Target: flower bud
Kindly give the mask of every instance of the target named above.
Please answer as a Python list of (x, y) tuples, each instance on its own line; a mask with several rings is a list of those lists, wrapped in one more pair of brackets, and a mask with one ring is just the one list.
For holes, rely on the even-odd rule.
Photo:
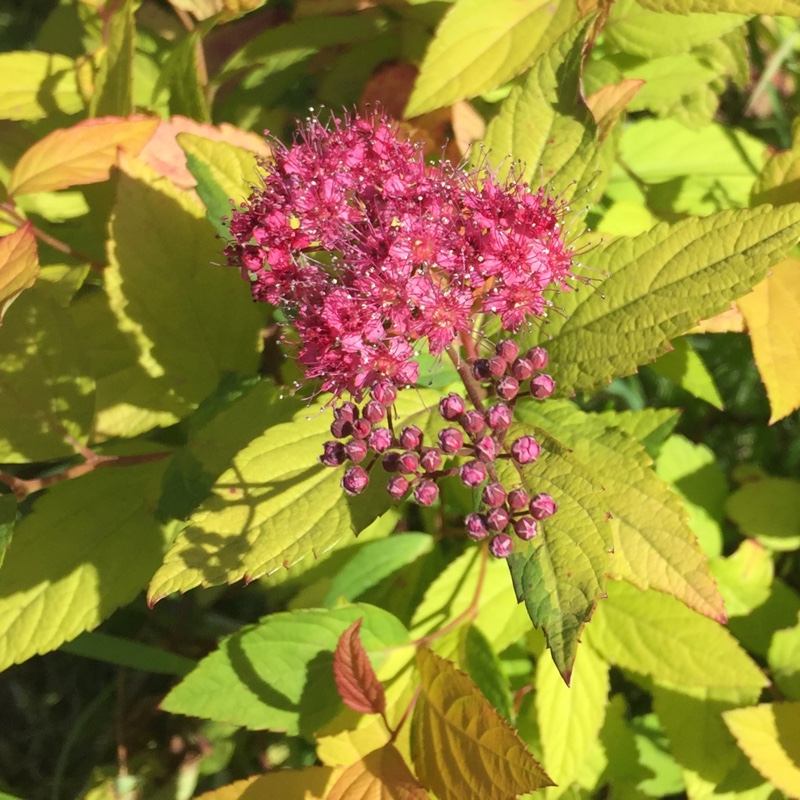
[(509, 375), (501, 377), (498, 381), (495, 388), (496, 394), (504, 400), (509, 401), (515, 398), (519, 391), (519, 384), (516, 378)]
[(407, 492), (410, 486), (410, 482), (403, 475), (393, 475), (387, 483), (387, 491), (394, 500), (399, 500), (403, 498)]
[(519, 353), (519, 348), (516, 342), (510, 339), (497, 342), (495, 350), (496, 355), (503, 359), (507, 364), (511, 364), (517, 357)]
[(477, 513), (469, 513), (465, 519), (465, 526), (468, 536), (472, 539), (477, 541), (486, 538), (489, 532), (484, 515)]
[(499, 533), (494, 536), (489, 544), (489, 549), (492, 555), (497, 558), (508, 558), (513, 550), (513, 541), (511, 537), (503, 533)]
[(372, 387), (370, 391), (371, 398), (385, 407), (391, 406), (395, 401), (397, 397), (397, 389), (392, 383), (386, 380), (378, 380)]
[(418, 470), (420, 461), (419, 456), (415, 451), (406, 451), (399, 456), (397, 469), (402, 474), (413, 474)]
[(377, 453), (383, 453), (391, 447), (392, 443), (392, 435), (388, 428), (381, 427), (371, 429), (367, 439), (367, 443), (371, 449)]
[(512, 413), (509, 407), (503, 403), (498, 403), (489, 408), (486, 414), (486, 420), (490, 428), (495, 432), (503, 432), (510, 426), (512, 419)]
[(352, 422), (352, 435), (357, 439), (366, 439), (372, 429), (372, 425), (367, 419), (361, 418), (362, 419), (357, 419)]
[(506, 493), (504, 487), (498, 482), (490, 483), (485, 486), (482, 495), (482, 499), (485, 504), (491, 507), (498, 507), (504, 505), (506, 498)]
[(540, 347), (533, 347), (525, 354), (525, 358), (531, 362), (535, 371), (540, 371), (549, 365), (549, 356), (546, 350)]
[(540, 374), (532, 379), (530, 385), (530, 392), (532, 396), (538, 399), (544, 399), (552, 395), (555, 387), (555, 383), (551, 376), (547, 374)]
[(413, 450), (421, 446), (423, 438), (423, 433), (419, 427), (412, 425), (403, 428), (400, 433), (399, 440), (400, 446), (408, 450)]
[(330, 427), (331, 434), (338, 439), (349, 437), (353, 431), (353, 424), (351, 420), (343, 418), (335, 418)]
[(504, 506), (500, 506), (491, 509), (486, 513), (487, 525), (490, 530), (499, 531), (503, 531), (508, 525), (510, 520), (510, 516), (507, 510)]
[(455, 393), (451, 393), (439, 402), (439, 413), (446, 421), (454, 421), (460, 418), (466, 408), (464, 400), (461, 396)]
[(484, 436), (475, 442), (474, 448), (476, 457), (483, 462), (491, 463), (496, 459), (498, 450), (498, 443), (490, 436)]
[(373, 400), (366, 403), (363, 409), (363, 417), (373, 424), (376, 424), (382, 421), (385, 415), (385, 407), (379, 402)]
[(434, 448), (424, 448), (421, 454), (420, 461), (420, 465), (425, 472), (435, 472), (442, 468), (443, 460), (442, 455), (438, 449)]
[(532, 539), (538, 534), (538, 530), (536, 520), (529, 516), (525, 516), (515, 521), (513, 525), (516, 535), (524, 541), (528, 541)]
[(418, 482), (414, 488), (414, 498), (421, 506), (430, 506), (435, 502), (439, 495), (439, 490), (437, 485), (431, 480), (424, 479)]
[(474, 436), (482, 433), (485, 429), (486, 423), (482, 414), (476, 410), (470, 408), (463, 416), (461, 422), (462, 427), (469, 435)]
[(363, 440), (353, 439), (344, 446), (344, 449), (348, 459), (354, 463), (359, 463), (366, 457), (368, 450), (367, 444)]
[(552, 496), (546, 493), (539, 493), (531, 500), (529, 508), (531, 515), (537, 520), (543, 520), (548, 518), (554, 514), (557, 510), (557, 505)]
[(475, 379), (482, 382), (488, 380), (491, 376), (489, 365), (489, 359), (481, 358), (475, 361), (472, 366), (472, 372)]
[(479, 485), (485, 480), (487, 475), (485, 467), (480, 461), (469, 461), (461, 467), (459, 472), (462, 482), (469, 487), (475, 487)]
[(512, 363), (510, 371), (512, 376), (519, 381), (523, 381), (531, 377), (535, 371), (532, 362), (526, 358), (518, 358)]
[(508, 493), (508, 506), (514, 511), (521, 511), (528, 508), (531, 498), (527, 491), (521, 488), (517, 488)]
[(451, 455), (457, 453), (463, 445), (464, 441), (462, 432), (455, 428), (446, 428), (438, 434), (439, 445), (444, 453)]
[(395, 451), (389, 451), (384, 454), (382, 460), (382, 465), (384, 470), (389, 473), (394, 473), (398, 471), (400, 454)]
[(513, 443), (511, 449), (511, 454), (515, 461), (520, 464), (527, 464), (533, 462), (538, 458), (540, 451), (540, 447), (533, 436), (522, 436)]
[(349, 421), (351, 422), (359, 417), (359, 408), (353, 403), (348, 401), (333, 410), (334, 418)]
[(497, 378), (505, 374), (508, 367), (507, 361), (499, 356), (494, 356), (489, 359), (488, 366), (489, 372), (492, 377)]
[(323, 448), (323, 452), (319, 459), (322, 464), (329, 467), (337, 467), (344, 463), (346, 458), (345, 447), (340, 441), (329, 441), (324, 443)]
[(346, 493), (352, 495), (357, 495), (364, 491), (369, 482), (369, 477), (367, 472), (360, 466), (354, 466), (347, 470), (342, 478), (341, 485)]

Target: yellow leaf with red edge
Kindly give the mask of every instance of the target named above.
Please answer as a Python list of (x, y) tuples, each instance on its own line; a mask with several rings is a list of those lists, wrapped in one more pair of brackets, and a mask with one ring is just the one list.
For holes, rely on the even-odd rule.
[(39, 267), (36, 243), (32, 223), (26, 223), (14, 232), (0, 239), (0, 326), (5, 311), (14, 299), (25, 289), (33, 285), (39, 273)]
[(312, 766), (298, 770), (281, 770), (270, 772), (260, 776), (244, 789), (238, 800), (321, 800), (328, 797), (328, 793), (343, 772), (343, 768), (334, 768), (323, 766)]
[(412, 728), (412, 753), (417, 775), (424, 786), (434, 792), (440, 800), (462, 800), (475, 797), (484, 800), (514, 800), (518, 795), (554, 784), (510, 725), (489, 703), (470, 678), (452, 664), (426, 648), (420, 648), (417, 655), (417, 664), (420, 676), (421, 693), (415, 709)]
[(111, 169), (117, 162), (118, 150), (122, 149), (132, 155), (138, 154), (156, 130), (159, 120), (141, 117), (122, 118), (106, 117), (84, 121), (72, 127), (54, 131), (37, 142), (24, 153), (12, 171), (8, 187), (8, 195), (21, 195), (37, 192), (58, 190), (72, 186), (95, 183), (108, 179)]
[(800, 702), (781, 702), (731, 710), (723, 713), (724, 721), (751, 763), (760, 774), (787, 796), (796, 800), (800, 799)]
[(244, 792), (260, 776), (251, 776), (250, 778), (239, 780), (234, 782), (196, 796), (194, 800), (240, 800)]
[(347, 768), (327, 795), (325, 800), (429, 800), (429, 796), (414, 776), (398, 751), (391, 743), (369, 753), (361, 760)]
[(771, 409), (770, 423), (776, 422), (800, 407), (800, 313), (800, 259), (791, 256), (772, 268), (772, 274), (751, 292), (737, 301), (747, 325), (753, 348), (754, 358), (769, 398)]

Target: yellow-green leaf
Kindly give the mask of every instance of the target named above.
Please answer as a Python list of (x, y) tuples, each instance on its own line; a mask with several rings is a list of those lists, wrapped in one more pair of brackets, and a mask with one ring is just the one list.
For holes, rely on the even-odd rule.
[(699, 13), (715, 13), (719, 12), (752, 15), (758, 14), (800, 17), (800, 3), (796, 0), (639, 0), (642, 6), (657, 11), (669, 12), (678, 14)]
[(772, 637), (767, 657), (772, 673), (773, 680), (786, 698), (800, 701), (800, 619), (794, 627), (777, 630)]
[(746, 615), (762, 604), (768, 599), (774, 574), (774, 563), (768, 551), (756, 541), (747, 539), (741, 542), (737, 550), (729, 556), (716, 558), (710, 562), (711, 571), (719, 585), (720, 592), (725, 602), (725, 607), (729, 617)]
[(99, 55), (100, 63), (95, 86), (90, 99), (89, 109), (91, 117), (102, 117), (110, 115), (125, 116), (133, 112), (133, 64), (135, 47), (136, 31), (134, 14), (137, 3), (133, 0), (124, 0), (114, 6), (113, 12), (104, 29), (104, 46)]
[(196, 796), (196, 800), (241, 800), (245, 790), (255, 781), (259, 778), (255, 775), (248, 778), (239, 780), (221, 787), (208, 791)]
[(755, 768), (768, 780), (790, 798), (800, 798), (800, 702), (784, 702), (732, 710), (723, 714), (724, 721)]
[(705, 401), (719, 409), (722, 409), (722, 400), (709, 371), (700, 357), (685, 338), (681, 337), (672, 342), (672, 349), (663, 355), (651, 365), (651, 369), (671, 381), (696, 397)]
[(770, 275), (749, 294), (739, 299), (738, 305), (745, 319), (752, 343), (754, 359), (767, 391), (771, 408), (770, 424), (776, 422), (800, 407), (800, 330), (796, 323), (800, 315), (800, 259), (791, 257), (774, 266)]
[(39, 140), (22, 155), (12, 172), (8, 186), (9, 195), (17, 195), (61, 189), (77, 185), (96, 183), (108, 179), (111, 169), (117, 162), (119, 148), (134, 156), (141, 150), (155, 131), (158, 123), (157, 119), (134, 118), (124, 119), (112, 117), (88, 120), (69, 128), (59, 129)]
[(345, 770), (326, 796), (326, 800), (413, 800), (429, 800), (429, 796), (416, 779), (398, 751), (391, 743), (371, 752)]
[(769, 683), (762, 672), (723, 626), (689, 609), (673, 597), (653, 591), (642, 592), (625, 583), (608, 582), (608, 597), (599, 604), (591, 624), (587, 628), (587, 639), (592, 647), (611, 663), (652, 678), (661, 685), (676, 687), (758, 689)]
[(412, 754), (417, 774), (422, 784), (435, 793), (439, 800), (461, 800), (478, 796), (483, 800), (513, 800), (520, 794), (554, 784), (506, 720), (501, 717), (480, 693), (472, 681), (452, 664), (425, 648), (420, 648), (416, 657), (422, 692), (415, 708), (412, 726)]
[(39, 273), (39, 267), (36, 241), (31, 223), (26, 223), (14, 232), (0, 239), (0, 326), (4, 315), (9, 306), (20, 293), (34, 284)]
[(730, 496), (726, 504), (726, 513), (739, 527), (742, 533), (755, 538), (762, 544), (772, 549), (782, 551), (791, 551), (800, 547), (800, 482), (786, 478), (765, 477), (745, 484)]
[(85, 106), (77, 86), (74, 60), (59, 53), (32, 52), (13, 52), (0, 54), (0, 75), (13, 76), (13, 79), (4, 80), (0, 89), (0, 119), (19, 120), (35, 120), (42, 119), (52, 114), (53, 106), (64, 114), (75, 114)]
[(405, 113), (405, 117), (413, 117), (496, 88), (528, 68), (539, 54), (548, 48), (577, 18), (577, 10), (572, 2), (549, 3), (544, 0), (496, 0), (489, 4), (482, 0), (458, 0), (443, 18), (427, 51)]

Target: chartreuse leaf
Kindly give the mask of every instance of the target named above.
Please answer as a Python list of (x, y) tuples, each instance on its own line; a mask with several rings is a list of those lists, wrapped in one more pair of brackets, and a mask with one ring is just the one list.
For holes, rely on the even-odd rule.
[(795, 624), (800, 613), (800, 595), (777, 577), (772, 580), (770, 595), (766, 601), (757, 607), (746, 616), (732, 618), (729, 623), (729, 628), (747, 650), (766, 659), (776, 630), (787, 628)]
[(236, 206), (251, 195), (252, 188), (259, 180), (257, 157), (253, 152), (223, 141), (214, 141), (189, 133), (178, 134), (178, 142), (186, 154), (188, 168), (197, 181), (196, 190), (205, 205), (207, 218), (212, 222), (218, 234), (226, 238), (231, 235), (224, 218), (230, 218), (232, 200)]
[(512, 800), (520, 794), (552, 785), (552, 781), (530, 753), (518, 735), (487, 701), (472, 681), (451, 663), (423, 647), (418, 650), (417, 659), (421, 689), (412, 721), (412, 755), (417, 774), (422, 784), (435, 793), (439, 800), (462, 800), (467, 797), (479, 797), (483, 800)]
[(655, 11), (679, 14), (700, 13), (715, 13), (719, 12), (750, 15), (761, 14), (767, 14), (796, 17), (800, 16), (800, 4), (795, 0), (641, 0), (641, 6)]
[(332, 718), (341, 706), (333, 675), (333, 654), (340, 636), (351, 623), (363, 618), (360, 634), (363, 644), (376, 668), (387, 656), (379, 651), (408, 643), (408, 633), (396, 618), (379, 608), (366, 605), (354, 605), (330, 610), (301, 610), (275, 614), (223, 640), (218, 649), (202, 660), (194, 670), (166, 696), (160, 707), (165, 710), (234, 724), (252, 729), (268, 729), (309, 736)]
[(588, 643), (607, 660), (613, 664), (651, 678), (659, 684), (671, 687), (758, 689), (768, 684), (767, 679), (727, 630), (718, 624), (692, 611), (671, 596), (653, 591), (642, 592), (624, 583), (608, 582), (608, 597), (599, 604), (587, 633)]
[(104, 46), (99, 55), (100, 63), (95, 86), (90, 99), (89, 109), (91, 117), (101, 117), (109, 115), (125, 116), (133, 112), (133, 68), (136, 34), (134, 14), (136, 6), (135, 0), (123, 0), (114, 7), (113, 13), (104, 30)]
[(518, 470), (508, 464), (498, 468), (498, 475), (508, 491), (521, 485), (532, 495), (545, 491), (554, 498), (558, 506), (557, 514), (539, 525), (540, 535), (529, 542), (517, 542), (508, 562), (517, 599), (523, 602), (534, 625), (543, 628), (554, 662), (568, 684), (581, 630), (589, 619), (599, 598), (603, 595), (612, 541), (600, 487), (592, 473), (567, 449), (529, 425), (515, 423), (510, 430), (509, 437), (534, 434), (541, 445), (541, 453), (536, 461)]
[(617, 428), (635, 438), (645, 449), (651, 458), (655, 458), (663, 445), (674, 429), (679, 419), (680, 412), (675, 409), (667, 408), (659, 409), (645, 408), (640, 410), (606, 411), (602, 412), (597, 416), (609, 427)]
[(778, 630), (773, 636), (769, 649), (767, 659), (772, 672), (772, 679), (786, 698), (800, 701), (800, 621), (794, 627)]
[(13, 495), (0, 495), (0, 566), (1, 568), (5, 558), (7, 549), (11, 541), (17, 517), (17, 504), (16, 499)]
[(729, 556), (716, 558), (710, 562), (710, 569), (718, 583), (720, 591), (725, 602), (725, 608), (729, 617), (746, 615), (762, 604), (768, 599), (774, 574), (774, 563), (768, 551), (755, 541), (747, 539), (741, 542), (737, 550)]
[(25, 223), (14, 232), (0, 238), (0, 326), (7, 308), (23, 290), (32, 286), (39, 274), (39, 266), (36, 242), (31, 223)]
[(672, 341), (672, 348), (653, 363), (650, 368), (660, 375), (670, 380), (696, 397), (705, 401), (719, 409), (722, 409), (722, 400), (711, 375), (701, 358), (692, 348), (686, 338), (682, 337)]
[(599, 733), (599, 741), (607, 760), (607, 778), (616, 795), (623, 797), (638, 797), (634, 788), (652, 774), (640, 761), (640, 755), (637, 749), (637, 742), (630, 724), (626, 718), (627, 714), (625, 699), (622, 694), (616, 694), (611, 699), (608, 705), (603, 726)]
[(183, 38), (175, 47), (169, 56), (160, 75), (153, 94), (157, 94), (161, 86), (167, 86), (169, 90), (169, 107), (172, 114), (178, 114), (203, 122), (210, 122), (211, 119), (204, 87), (200, 79), (198, 59), (198, 48), (202, 46), (202, 37), (200, 29), (195, 29)]
[(725, 723), (752, 764), (765, 778), (786, 795), (793, 798), (800, 797), (800, 702), (783, 702), (729, 710), (722, 715)]
[(794, 128), (793, 135), (792, 149), (774, 153), (766, 160), (752, 187), (751, 205), (766, 203), (773, 205), (780, 205), (795, 201), (800, 180), (800, 128)]
[(137, 465), (103, 469), (52, 487), (16, 526), (13, 547), (8, 550), (0, 584), (0, 670), (55, 648), (98, 625), (117, 608), (131, 601), (147, 582), (162, 558), (172, 526), (161, 524), (154, 514), (166, 461), (161, 460)]
[[(428, 588), (412, 619), (410, 632), (415, 640), (439, 630), (466, 612), (475, 599), (477, 611), (473, 622), (497, 653), (518, 640), (531, 626), (524, 608), (517, 604), (508, 584), (508, 568), (499, 561), (488, 557), (486, 552), (477, 548), (470, 548), (451, 563), (447, 567)], [(432, 641), (432, 646), (442, 655), (455, 657), (459, 645), (456, 637), (446, 636)]]
[[(613, 152), (609, 138), (602, 145), (597, 139), (597, 127), (591, 114), (581, 99), (579, 80), (583, 55), (585, 25), (576, 26), (557, 41), (552, 48), (537, 58), (524, 84), (514, 87), (487, 129), (484, 146), (492, 160), (502, 169), (509, 170), (503, 163), (511, 153), (524, 166), (518, 167), (520, 178), (535, 187), (541, 184), (566, 201), (579, 195), (582, 202), (591, 202), (602, 194), (604, 181), (598, 179), (598, 173), (610, 171)], [(592, 189), (587, 199), (586, 192), (591, 184)], [(476, 157), (483, 158), (483, 149)]]
[(37, 121), (52, 114), (54, 107), (66, 114), (73, 114), (82, 110), (84, 103), (77, 86), (74, 60), (58, 53), (32, 52), (12, 52), (0, 54), (0, 74), (13, 76), (13, 80), (6, 80), (0, 88), (0, 119)]
[(196, 800), (240, 800), (243, 796), (244, 790), (260, 777), (254, 774), (251, 777), (237, 781), (203, 793), (196, 796)]
[(593, 476), (594, 483), (604, 489), (596, 501), (611, 515), (610, 526), (614, 541), (614, 553), (609, 562), (609, 575), (617, 579), (623, 578), (641, 589), (654, 588), (673, 595), (697, 611), (713, 618), (724, 619), (724, 606), (697, 540), (686, 521), (686, 515), (678, 498), (651, 468), (652, 462), (641, 446), (621, 431), (607, 430), (601, 418), (580, 412), (571, 402), (551, 400), (547, 403), (528, 402), (517, 406), (517, 415), (522, 419), (544, 429), (559, 441), (573, 449), (573, 454)]
[[(346, 536), (361, 531), (389, 507), (390, 500), (377, 465), (372, 472), (372, 482), (365, 494), (349, 498), (341, 488), (342, 470), (325, 467), (318, 462), (325, 441), (330, 440), (330, 415), (320, 404), (300, 407), (290, 399), (283, 410), (277, 403), (275, 417), (233, 459), (233, 465), (220, 476), (211, 494), (192, 515), (185, 529), (180, 533), (150, 585), (149, 598), (152, 603), (173, 592), (273, 574), (305, 558), (315, 558), (333, 547)], [(401, 418), (427, 401), (436, 404), (431, 394), (399, 399), (397, 407)], [(240, 418), (234, 411), (214, 435), (224, 435), (225, 423), (241, 430)]]
[(796, 550), (800, 545), (800, 482), (785, 478), (766, 477), (743, 485), (728, 498), (725, 508), (728, 516), (734, 521), (744, 535), (753, 537), (763, 545), (775, 550), (784, 551)]
[(551, 4), (538, 0), (497, 0), (489, 6), (480, 0), (458, 0), (443, 18), (426, 53), (413, 91), (405, 111), (405, 117), (412, 117), (494, 89), (527, 69), (538, 55), (543, 52), (576, 21), (577, 13), (573, 3), (563, 2)]
[(772, 209), (766, 206), (740, 211), (724, 211), (702, 219), (687, 219), (670, 226), (663, 224), (634, 238), (620, 238), (583, 256), (591, 267), (609, 276), (596, 290), (560, 294), (557, 301), (564, 313), (550, 316), (547, 332), (552, 371), (563, 393), (594, 386), (634, 371), (636, 366), (665, 352), (670, 339), (688, 330), (699, 318), (711, 316), (756, 283), (796, 240), (800, 232), (800, 204)]
[(580, 648), (577, 656), (570, 686), (566, 686), (550, 658), (540, 658), (537, 663), (535, 678), (535, 701), (543, 764), (556, 785), (545, 790), (544, 796), (550, 800), (560, 797), (578, 777), (581, 768), (592, 746), (596, 741), (604, 720), (609, 688), (609, 666), (585, 643)]
[(135, 118), (127, 120), (112, 117), (84, 121), (69, 128), (57, 130), (39, 140), (24, 153), (12, 171), (8, 185), (9, 195), (20, 195), (36, 192), (57, 190), (73, 186), (95, 183), (108, 179), (111, 168), (117, 163), (120, 147), (132, 155), (137, 155), (154, 133), (158, 124), (156, 119)]
[[(129, 160), (119, 178), (117, 198), (110, 226), (109, 268), (105, 273), (105, 287), (120, 329), (137, 344), (142, 381), (154, 380), (183, 417), (218, 384), (221, 377), (227, 373), (255, 375), (258, 361), (257, 342), (263, 315), (234, 270), (225, 270), (214, 264), (219, 258), (219, 243), (205, 220), (202, 206), (164, 180), (160, 179), (140, 162)], [(131, 389), (125, 385), (126, 395), (118, 400), (127, 400)]]
[(365, 798), (374, 798), (374, 800), (430, 800), (428, 795), (416, 779), (394, 744), (388, 744), (371, 752), (345, 770), (326, 796), (326, 800), (361, 800)]
[(506, 719), (513, 721), (512, 700), (508, 681), (503, 673), (501, 664), (496, 652), (486, 638), (476, 626), (472, 625), (465, 629), (459, 652), (459, 663), (492, 706)]
[(322, 800), (327, 797), (330, 790), (342, 772), (341, 768), (336, 769), (326, 766), (311, 766), (298, 770), (274, 770), (260, 776), (244, 789), (238, 800), (305, 800)]
[(631, 721), (631, 728), (634, 734), (634, 739), (639, 761), (645, 772), (645, 776), (640, 780), (636, 787), (644, 796), (656, 798), (682, 793), (686, 788), (680, 768), (669, 751), (669, 743), (657, 717), (653, 712), (634, 717)]
[(37, 461), (75, 454), (75, 449), (69, 439), (86, 442), (91, 426), (94, 409), (94, 382), (77, 332), (68, 311), (51, 299), (46, 291), (35, 286), (20, 295), (6, 316), (0, 334), (0, 461), (11, 462)]
[(749, 294), (739, 299), (738, 305), (744, 317), (751, 340), (755, 362), (769, 398), (771, 410), (770, 423), (778, 421), (800, 407), (800, 332), (795, 322), (800, 314), (800, 258), (790, 257), (773, 267), (770, 275)]

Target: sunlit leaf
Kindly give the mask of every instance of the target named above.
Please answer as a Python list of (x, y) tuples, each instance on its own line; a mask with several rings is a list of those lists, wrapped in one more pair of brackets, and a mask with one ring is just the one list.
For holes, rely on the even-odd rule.
[(359, 636), (362, 620), (357, 620), (341, 634), (333, 657), (333, 671), (339, 695), (347, 706), (363, 714), (375, 714), (384, 712), (386, 707), (384, 688), (375, 674)]
[(747, 539), (741, 542), (736, 551), (729, 556), (715, 559), (710, 562), (710, 569), (718, 583), (720, 592), (725, 602), (725, 608), (729, 617), (746, 615), (766, 601), (769, 596), (774, 573), (774, 563), (768, 551), (756, 541)]
[(672, 342), (672, 349), (663, 355), (651, 365), (651, 369), (700, 399), (704, 400), (718, 409), (722, 409), (722, 400), (711, 375), (701, 358), (692, 348), (685, 338), (681, 337)]
[(778, 630), (774, 633), (767, 656), (773, 680), (783, 694), (787, 699), (800, 701), (800, 620), (794, 627)]
[(795, 0), (641, 0), (641, 5), (646, 8), (678, 14), (699, 13), (715, 13), (722, 12), (738, 14), (770, 14), (795, 17), (800, 16), (800, 4)]
[(95, 86), (90, 99), (89, 109), (91, 117), (125, 116), (133, 112), (133, 65), (136, 35), (136, 30), (134, 13), (136, 8), (136, 0), (124, 0), (113, 7), (113, 12), (105, 27), (104, 46), (99, 55), (100, 63)]
[(36, 241), (31, 223), (26, 223), (14, 232), (0, 239), (0, 326), (6, 311), (15, 298), (25, 289), (33, 285), (39, 273), (39, 267)]
[(323, 800), (337, 780), (343, 770), (324, 766), (311, 766), (303, 769), (293, 770), (275, 770), (260, 776), (247, 787), (238, 800), (309, 800)]
[(77, 86), (74, 60), (58, 53), (51, 53), (31, 51), (0, 53), (0, 75), (13, 75), (13, 80), (5, 80), (0, 88), (0, 118), (14, 120), (37, 120), (51, 115), (53, 106), (65, 114), (72, 114), (82, 110), (84, 103)]
[(725, 508), (728, 515), (745, 535), (754, 537), (762, 544), (772, 549), (782, 551), (791, 551), (800, 547), (800, 482), (786, 478), (766, 477), (760, 480), (749, 482), (743, 485), (728, 498)]
[(346, 769), (327, 795), (326, 800), (413, 800), (429, 800), (429, 796), (416, 779), (394, 745), (389, 744), (370, 753)]

